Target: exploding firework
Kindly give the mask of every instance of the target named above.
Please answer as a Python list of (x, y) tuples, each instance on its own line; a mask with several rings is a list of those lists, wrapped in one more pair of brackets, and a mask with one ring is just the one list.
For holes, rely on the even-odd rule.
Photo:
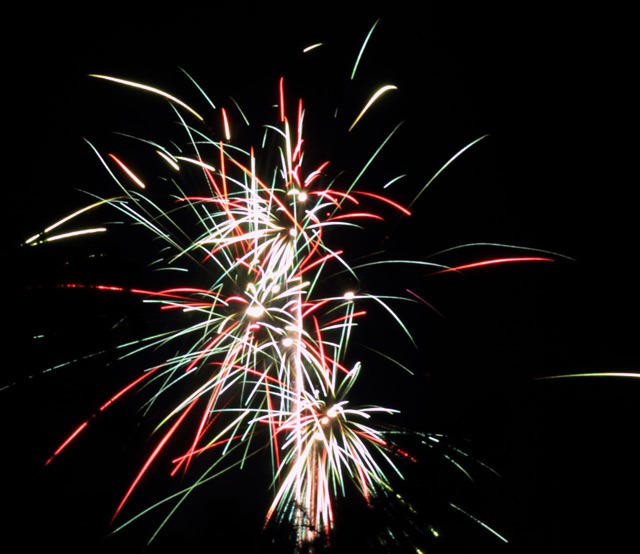
[[(151, 269), (178, 276), (179, 285), (157, 289), (128, 287), (102, 282), (63, 282), (60, 287), (96, 290), (108, 295), (133, 295), (170, 319), (169, 329), (118, 346), (120, 359), (152, 352), (165, 358), (152, 366), (140, 368), (128, 384), (113, 394), (68, 436), (47, 461), (47, 466), (84, 433), (94, 419), (124, 397), (138, 390), (151, 391), (143, 410), (165, 413), (155, 428), (155, 446), (138, 471), (116, 509), (111, 522), (119, 528), (123, 511), (148, 471), (176, 436), (191, 435), (183, 452), (172, 460), (171, 475), (187, 472), (197, 459), (207, 458), (207, 466), (189, 486), (134, 516), (125, 525), (153, 509), (169, 505), (172, 514), (196, 487), (247, 462), (254, 454), (269, 449), (273, 476), (273, 498), (265, 519), (293, 526), (299, 551), (329, 535), (334, 523), (333, 501), (352, 483), (366, 501), (391, 489), (388, 472), (400, 474), (393, 460), (398, 451), (375, 422), (377, 416), (395, 411), (384, 407), (352, 405), (349, 394), (362, 370), (361, 362), (349, 362), (348, 348), (352, 332), (371, 307), (381, 308), (411, 339), (410, 333), (391, 305), (399, 299), (346, 288), (345, 282), (358, 282), (357, 269), (350, 265), (342, 249), (330, 246), (332, 237), (372, 220), (382, 220), (378, 206), (408, 217), (411, 211), (386, 195), (361, 189), (367, 168), (395, 131), (384, 140), (359, 174), (348, 179), (333, 171), (329, 160), (310, 166), (306, 159), (305, 108), (302, 102), (288, 103), (284, 78), (278, 83), (277, 122), (266, 126), (262, 153), (235, 145), (230, 129), (230, 113), (222, 107), (214, 117), (215, 132), (204, 123), (209, 120), (180, 99), (157, 88), (106, 75), (91, 76), (163, 98), (172, 105), (186, 139), (187, 148), (137, 138), (167, 166), (162, 192), (118, 153), (105, 154), (89, 144), (122, 192), (117, 196), (99, 198), (24, 241), (28, 247), (106, 233), (108, 225), (82, 227), (83, 218), (107, 206), (150, 233), (159, 253)], [(397, 87), (385, 84), (370, 97), (348, 127), (350, 133), (377, 101)], [(473, 266), (448, 267), (426, 262), (398, 261), (446, 272)], [(265, 152), (279, 160), (272, 168), (267, 165)], [(517, 260), (511, 258), (481, 262), (485, 264)], [(245, 118), (238, 105), (232, 115)], [(445, 167), (476, 141), (456, 154)], [(205, 96), (209, 109), (215, 105)]]
[[(329, 273), (355, 274), (339, 251), (327, 246), (324, 235), (380, 215), (362, 208), (364, 201), (376, 201), (409, 216), (410, 211), (384, 196), (355, 189), (357, 179), (347, 184), (326, 180), (328, 161), (309, 169), (304, 166), (303, 104), (296, 104), (293, 125), (288, 122), (283, 79), (279, 87), (279, 127), (266, 127), (278, 143), (280, 165), (264, 176), (257, 170), (261, 162), (252, 149), (246, 152), (231, 144), (227, 114), (221, 109), (223, 140), (213, 140), (196, 125), (205, 119), (179, 99), (152, 87), (96, 74), (100, 78), (160, 95), (172, 103), (190, 140), (191, 153), (148, 143), (175, 174), (195, 170), (205, 182), (204, 194), (186, 195), (173, 176), (176, 192), (168, 209), (145, 196), (146, 183), (115, 154), (99, 157), (121, 189), (121, 196), (96, 200), (25, 241), (28, 246), (107, 231), (105, 226), (69, 231), (62, 230), (88, 212), (108, 204), (151, 232), (163, 247), (155, 266), (188, 277), (199, 271), (215, 276), (208, 288), (185, 286), (150, 290), (102, 284), (66, 283), (64, 287), (97, 289), (107, 294), (133, 293), (165, 313), (185, 315), (176, 328), (122, 346), (125, 357), (147, 351), (178, 351), (155, 367), (144, 368), (135, 379), (105, 402), (56, 449), (47, 465), (81, 434), (93, 418), (130, 391), (151, 385), (156, 389), (146, 408), (154, 408), (174, 399), (173, 390), (187, 386), (190, 392), (171, 407), (157, 427), (157, 445), (141, 468), (113, 515), (115, 520), (156, 458), (174, 435), (183, 433), (189, 422), (195, 430), (187, 450), (175, 459), (172, 474), (186, 470), (196, 457), (211, 456), (212, 462), (194, 484), (172, 498), (179, 505), (195, 486), (237, 465), (267, 446), (271, 452), (275, 495), (265, 519), (287, 520), (297, 528), (299, 549), (329, 532), (333, 525), (332, 499), (350, 479), (367, 499), (386, 481), (385, 471), (397, 471), (388, 454), (389, 443), (369, 420), (387, 408), (352, 406), (348, 396), (361, 370), (361, 364), (345, 365), (347, 347), (352, 329), (367, 312), (360, 307), (372, 302), (384, 308), (402, 326), (385, 297), (338, 288), (331, 296), (315, 297)], [(353, 126), (381, 94), (393, 87), (382, 87), (365, 106)], [(183, 224), (186, 219), (194, 222), (192, 236)], [(196, 122), (187, 122), (181, 111)]]
[[(344, 283), (358, 280), (342, 249), (332, 248), (326, 238), (383, 218), (375, 205), (408, 217), (411, 211), (386, 195), (359, 189), (369, 162), (355, 178), (346, 179), (332, 172), (330, 160), (311, 167), (305, 160), (304, 106), (301, 100), (289, 105), (284, 78), (278, 84), (277, 124), (265, 126), (264, 151), (277, 154), (278, 164), (267, 168), (260, 153), (238, 147), (232, 140), (228, 112), (222, 107), (216, 117), (217, 134), (205, 125), (205, 117), (176, 97), (154, 87), (104, 75), (91, 76), (166, 99), (174, 109), (187, 140), (188, 148), (142, 141), (166, 165), (169, 174), (164, 180), (166, 199), (157, 200), (157, 184), (150, 184), (117, 153), (104, 154), (89, 144), (120, 189), (119, 197), (98, 198), (25, 241), (26, 247), (108, 232), (106, 226), (81, 227), (85, 215), (108, 206), (150, 233), (160, 252), (152, 268), (179, 276), (180, 285), (155, 290), (102, 283), (65, 282), (61, 287), (94, 289), (110, 295), (132, 294), (175, 321), (169, 329), (120, 346), (120, 359), (146, 352), (173, 352), (157, 365), (141, 368), (131, 382), (114, 394), (60, 444), (46, 464), (50, 463), (84, 432), (94, 418), (125, 396), (139, 389), (154, 389), (143, 409), (166, 411), (156, 428), (156, 446), (142, 466), (113, 514), (114, 525), (146, 473), (176, 435), (192, 434), (183, 453), (173, 459), (172, 475), (187, 471), (196, 458), (209, 458), (208, 468), (188, 487), (151, 508), (172, 502), (174, 511), (197, 486), (237, 466), (267, 447), (270, 451), (274, 495), (265, 520), (291, 524), (296, 530), (298, 550), (329, 535), (334, 523), (333, 503), (350, 481), (366, 500), (389, 488), (388, 472), (400, 473), (392, 459), (397, 452), (374, 421), (377, 415), (395, 411), (384, 407), (352, 405), (349, 394), (362, 370), (361, 362), (349, 363), (348, 347), (352, 331), (371, 306), (380, 308), (410, 337), (409, 331), (391, 306), (398, 299), (345, 288)], [(350, 132), (382, 96), (397, 87), (386, 84), (374, 93), (348, 127)], [(421, 265), (441, 271), (456, 270), (423, 261)], [(198, 193), (190, 193), (192, 182), (200, 182)], [(394, 132), (376, 149), (375, 158)], [(189, 392), (176, 400), (176, 390)], [(202, 275), (211, 280), (202, 287)], [(237, 105), (234, 115), (244, 117)]]
[[(116, 529), (147, 514), (147, 509), (127, 518), (127, 509), (151, 469), (175, 441), (183, 445), (182, 453), (173, 456), (171, 474), (197, 475), (191, 484), (148, 509), (174, 512), (197, 488), (267, 452), (271, 463), (273, 498), (264, 519), (293, 526), (298, 550), (331, 533), (334, 525), (334, 501), (353, 486), (372, 506), (389, 496), (392, 483), (401, 472), (397, 459), (412, 455), (399, 449), (380, 420), (395, 410), (383, 407), (356, 404), (350, 395), (360, 374), (365, 380), (367, 369), (348, 354), (354, 331), (377, 308), (410, 339), (411, 335), (394, 305), (402, 301), (423, 302), (410, 292), (407, 299), (375, 294), (347, 285), (358, 282), (359, 270), (379, 262), (352, 262), (339, 240), (346, 231), (383, 219), (387, 213), (408, 217), (414, 202), (398, 203), (390, 192), (372, 190), (367, 183), (369, 161), (355, 177), (343, 177), (328, 160), (307, 162), (314, 147), (305, 129), (305, 104), (289, 98), (286, 78), (277, 83), (277, 116), (266, 128), (262, 149), (238, 147), (229, 120), (245, 118), (237, 104), (217, 111), (207, 97), (205, 112), (160, 89), (104, 75), (93, 75), (98, 78), (167, 100), (174, 109), (187, 146), (136, 139), (167, 168), (161, 187), (123, 153), (107, 153), (89, 144), (120, 189), (120, 195), (96, 199), (25, 242), (30, 247), (109, 233), (109, 225), (84, 226), (82, 221), (107, 207), (145, 231), (159, 254), (150, 267), (173, 284), (161, 287), (127, 286), (102, 280), (63, 281), (61, 287), (96, 291), (109, 297), (133, 297), (166, 320), (163, 330), (117, 347), (118, 359), (155, 359), (154, 364), (140, 365), (134, 377), (112, 394), (62, 442), (46, 463), (51, 463), (90, 428), (93, 421), (132, 394), (146, 395), (144, 414), (158, 414), (152, 452), (139, 468), (116, 508), (112, 523)], [(448, 265), (398, 260), (398, 267), (420, 267), (437, 274), (518, 261), (551, 261), (552, 255), (536, 253)], [(387, 84), (367, 99), (345, 130), (355, 129), (395, 87)], [(468, 457), (461, 449), (441, 450), (453, 466), (461, 468)], [(422, 436), (429, 448), (443, 443), (444, 436)], [(393, 132), (376, 149), (371, 161), (383, 150)], [(396, 499), (396, 510), (411, 510)], [(412, 196), (421, 197), (431, 180)], [(475, 141), (452, 157), (443, 170)], [(461, 506), (452, 507), (473, 519)]]

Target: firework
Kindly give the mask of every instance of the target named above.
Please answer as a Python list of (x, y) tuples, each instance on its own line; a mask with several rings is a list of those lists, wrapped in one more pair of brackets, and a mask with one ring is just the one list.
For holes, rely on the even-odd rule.
[[(334, 238), (352, 227), (362, 227), (389, 212), (408, 218), (416, 200), (448, 165), (484, 136), (461, 149), (404, 206), (388, 194), (363, 189), (367, 169), (395, 132), (389, 133), (357, 176), (346, 179), (327, 160), (311, 165), (304, 156), (314, 145), (306, 140), (304, 102), (289, 100), (284, 78), (277, 85), (277, 118), (266, 126), (262, 150), (238, 147), (231, 132), (230, 118), (245, 118), (238, 106), (209, 113), (214, 105), (206, 96), (207, 116), (162, 89), (110, 76), (92, 75), (96, 79), (128, 87), (165, 99), (173, 108), (185, 138), (186, 148), (137, 138), (167, 168), (163, 181), (151, 181), (120, 153), (105, 153), (88, 143), (121, 191), (117, 196), (97, 199), (25, 241), (25, 247), (109, 232), (106, 225), (82, 227), (81, 221), (92, 212), (109, 208), (148, 232), (160, 254), (151, 268), (179, 277), (175, 286), (131, 288), (104, 282), (66, 282), (60, 286), (96, 289), (107, 295), (129, 294), (137, 297), (168, 320), (165, 330), (119, 346), (120, 359), (146, 354), (161, 358), (151, 366), (142, 366), (130, 382), (113, 394), (65, 439), (46, 462), (50, 463), (84, 433), (94, 419), (122, 398), (142, 390), (148, 394), (143, 411), (164, 414), (155, 429), (154, 447), (135, 475), (113, 514), (113, 526), (119, 529), (154, 509), (168, 506), (169, 517), (198, 486), (246, 463), (251, 457), (268, 449), (273, 475), (273, 499), (264, 519), (294, 526), (299, 551), (333, 531), (335, 499), (354, 486), (366, 501), (389, 493), (392, 477), (401, 473), (395, 460), (399, 451), (375, 417), (395, 413), (393, 408), (353, 405), (349, 394), (365, 368), (348, 354), (352, 333), (371, 309), (379, 309), (411, 339), (411, 333), (394, 307), (398, 301), (425, 302), (410, 291), (405, 299), (348, 288), (345, 283), (358, 281), (358, 270), (378, 263), (395, 263), (428, 269), (432, 275), (503, 263), (554, 261), (549, 253), (503, 257), (452, 265), (410, 260), (351, 263), (345, 250), (334, 246)], [(126, 520), (124, 512), (152, 466), (178, 436), (183, 444), (188, 435), (186, 448), (173, 459), (171, 474), (190, 474), (203, 458), (207, 467), (185, 488)], [(364, 101), (346, 131), (350, 131), (397, 88), (386, 84)], [(450, 451), (447, 459), (464, 472), (462, 465)], [(275, 152), (278, 163), (272, 166), (266, 160)], [(433, 434), (429, 446), (440, 440)]]
[[(196, 456), (216, 456), (210, 470), (226, 471), (225, 462), (239, 448), (243, 459), (269, 444), (273, 464), (275, 496), (266, 519), (287, 517), (300, 531), (300, 546), (332, 528), (332, 498), (350, 477), (366, 499), (386, 479), (380, 460), (393, 470), (382, 434), (367, 422), (373, 414), (391, 409), (351, 406), (347, 396), (360, 372), (360, 363), (345, 367), (345, 352), (353, 326), (367, 311), (355, 307), (374, 301), (393, 313), (386, 298), (339, 289), (334, 296), (314, 298), (314, 291), (330, 271), (353, 271), (342, 258), (342, 250), (331, 250), (325, 243), (324, 234), (378, 214), (361, 210), (359, 199), (375, 199), (408, 214), (406, 209), (381, 196), (332, 183), (318, 187), (329, 162), (307, 170), (303, 163), (303, 105), (298, 103), (293, 126), (288, 122), (282, 80), (280, 84), (280, 127), (267, 129), (280, 140), (281, 165), (268, 177), (258, 176), (256, 154), (207, 138), (183, 119), (184, 130), (192, 138), (190, 154), (158, 148), (157, 153), (175, 173), (188, 166), (200, 172), (207, 186), (203, 196), (175, 196), (175, 207), (167, 211), (140, 194), (146, 184), (114, 154), (100, 158), (122, 189), (122, 196), (99, 201), (65, 218), (25, 242), (30, 245), (106, 230), (101, 227), (60, 234), (57, 229), (90, 209), (106, 204), (124, 213), (149, 230), (169, 248), (160, 263), (167, 269), (186, 270), (191, 263), (217, 276), (208, 288), (184, 286), (160, 290), (128, 289), (167, 313), (188, 314), (189, 324), (130, 345), (128, 354), (190, 342), (190, 348), (143, 372), (98, 409), (102, 411), (131, 389), (152, 383), (158, 388), (149, 404), (160, 404), (178, 384), (189, 382), (192, 392), (171, 408), (157, 430), (160, 440), (115, 511), (117, 516), (162, 448), (184, 427), (188, 418), (196, 424), (190, 447), (174, 461), (173, 473), (185, 471)], [(184, 103), (156, 89), (99, 75), (94, 76), (160, 94), (196, 118), (203, 119)], [(190, 237), (178, 222), (184, 213), (196, 223), (196, 234)], [(86, 428), (88, 419), (58, 448), (48, 463)], [(123, 288), (107, 285), (93, 285), (104, 292), (121, 293)]]

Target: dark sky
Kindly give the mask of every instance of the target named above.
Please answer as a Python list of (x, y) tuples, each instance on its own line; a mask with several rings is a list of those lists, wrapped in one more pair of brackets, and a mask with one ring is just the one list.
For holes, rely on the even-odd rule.
[[(535, 377), (578, 372), (639, 371), (637, 261), (637, 169), (631, 164), (636, 115), (636, 40), (629, 28), (629, 12), (526, 8), (409, 7), (400, 2), (385, 11), (348, 14), (326, 3), (321, 10), (211, 6), (200, 10), (133, 12), (109, 8), (74, 11), (49, 8), (13, 17), (20, 38), (6, 42), (4, 118), (8, 123), (4, 274), (17, 331), (7, 334), (7, 352), (20, 345), (20, 362), (9, 364), (7, 381), (20, 384), (0, 392), (7, 440), (5, 473), (14, 514), (2, 534), (45, 547), (82, 545), (85, 552), (97, 551), (109, 518), (133, 470), (124, 461), (143, 434), (127, 407), (102, 424), (55, 468), (40, 469), (53, 447), (115, 387), (112, 375), (87, 364), (35, 379), (25, 379), (78, 346), (64, 337), (47, 352), (29, 342), (33, 326), (84, 327), (83, 350), (101, 342), (114, 311), (130, 308), (99, 301), (72, 314), (48, 295), (28, 293), (27, 286), (54, 282), (61, 271), (55, 248), (41, 260), (21, 254), (14, 245), (85, 200), (75, 190), (106, 190), (108, 180), (82, 137), (108, 144), (110, 131), (146, 129), (152, 134), (164, 127), (154, 118), (171, 116), (165, 106), (86, 77), (93, 72), (139, 80), (193, 100), (199, 97), (178, 68), (185, 68), (218, 103), (233, 97), (257, 124), (264, 124), (282, 75), (293, 97), (301, 94), (309, 112), (307, 148), (353, 172), (398, 121), (405, 121), (371, 180), (406, 172), (408, 192), (398, 191), (399, 200), (408, 201), (455, 152), (479, 136), (491, 134), (451, 166), (416, 202), (413, 219), (393, 226), (384, 244), (400, 256), (426, 257), (446, 248), (470, 242), (512, 244), (561, 253), (556, 263), (487, 268), (459, 275), (406, 277), (412, 286), (446, 317), (408, 315), (419, 342), (418, 352), (401, 356), (416, 369), (415, 379), (399, 379), (391, 391), (371, 379), (364, 391), (403, 408), (406, 425), (473, 441), (471, 449), (504, 475), (497, 483), (479, 478), (478, 489), (466, 500), (512, 540), (510, 550), (480, 532), (473, 521), (461, 524), (455, 513), (435, 516), (459, 535), (443, 539), (442, 552), (457, 552), (479, 543), (481, 551), (572, 552), (596, 542), (616, 552), (638, 515), (633, 503), (638, 491), (636, 439), (640, 382), (611, 379), (536, 381)], [(265, 500), (241, 481), (194, 503), (165, 542), (201, 548), (245, 529), (245, 520), (254, 528)], [(397, 84), (373, 118), (350, 136), (328, 116), (337, 104), (354, 114), (374, 85)], [(380, 18), (355, 83), (346, 77), (367, 31)], [(449, 263), (463, 263), (510, 251), (467, 249)], [(301, 58), (301, 47), (320, 41), (328, 45), (313, 58)], [(371, 283), (397, 285), (397, 274), (371, 276)], [(122, 541), (132, 547), (147, 530), (142, 526)], [(209, 518), (224, 522), (211, 530)], [(372, 329), (374, 340), (387, 330)], [(133, 264), (127, 249), (118, 253)]]

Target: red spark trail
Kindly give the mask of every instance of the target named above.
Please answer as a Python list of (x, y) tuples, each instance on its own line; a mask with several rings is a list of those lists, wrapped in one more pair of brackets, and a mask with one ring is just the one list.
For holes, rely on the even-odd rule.
[(489, 260), (467, 264), (445, 269), (432, 273), (432, 275), (468, 269), (493, 265), (502, 263), (525, 262), (531, 261), (550, 262), (556, 261), (554, 259), (542, 257), (515, 257), (511, 258), (502, 258)]
[(179, 418), (165, 435), (149, 457), (136, 477), (113, 515), (111, 521), (112, 524), (118, 514), (149, 467), (155, 459), (167, 442), (178, 428), (200, 397), (196, 397), (183, 412)]

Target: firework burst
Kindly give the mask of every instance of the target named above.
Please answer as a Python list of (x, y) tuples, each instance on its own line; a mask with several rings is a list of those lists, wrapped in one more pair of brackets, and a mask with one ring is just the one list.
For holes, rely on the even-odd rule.
[[(238, 146), (232, 121), (246, 121), (238, 104), (219, 109), (204, 95), (204, 108), (195, 109), (176, 96), (156, 87), (105, 75), (92, 75), (94, 79), (166, 100), (173, 109), (186, 146), (131, 137), (163, 165), (163, 178), (152, 178), (124, 152), (108, 152), (88, 143), (120, 191), (116, 196), (99, 197), (25, 241), (25, 247), (101, 236), (113, 229), (108, 225), (83, 224), (105, 208), (145, 231), (150, 240), (140, 247), (159, 252), (149, 267), (173, 284), (161, 287), (129, 286), (98, 280), (60, 282), (59, 287), (96, 290), (105, 295), (134, 297), (165, 321), (162, 330), (117, 346), (118, 359), (154, 359), (153, 364), (140, 365), (134, 376), (106, 399), (60, 443), (46, 463), (51, 464), (89, 429), (93, 421), (122, 399), (137, 393), (144, 399), (143, 414), (158, 414), (151, 452), (139, 466), (113, 513), (112, 526), (117, 530), (157, 509), (169, 513), (150, 538), (156, 537), (168, 519), (199, 486), (247, 464), (252, 457), (266, 452), (272, 467), (272, 500), (265, 514), (265, 524), (292, 525), (297, 549), (303, 550), (331, 533), (335, 524), (334, 501), (354, 487), (370, 505), (392, 498), (396, 511), (413, 511), (403, 499), (391, 493), (393, 483), (402, 473), (399, 462), (412, 456), (398, 447), (384, 422), (394, 409), (355, 403), (351, 394), (358, 378), (368, 370), (349, 353), (353, 332), (372, 310), (379, 310), (411, 340), (411, 334), (395, 307), (400, 302), (426, 303), (410, 290), (405, 298), (374, 294), (345, 284), (358, 282), (359, 270), (394, 263), (439, 274), (514, 262), (551, 262), (557, 255), (520, 248), (512, 255), (446, 264), (411, 260), (353, 261), (341, 238), (348, 230), (384, 220), (388, 212), (405, 218), (435, 178), (484, 136), (462, 148), (404, 204), (393, 197), (393, 187), (376, 192), (366, 182), (371, 164), (393, 136), (397, 127), (378, 144), (360, 172), (347, 178), (328, 161), (310, 162), (313, 141), (307, 139), (304, 102), (289, 97), (286, 78), (275, 83), (277, 115), (266, 126), (261, 148)], [(152, 467), (160, 464), (167, 451), (172, 455), (170, 475), (195, 476), (188, 486), (133, 515), (129, 509)], [(422, 435), (419, 440), (466, 476), (470, 457), (461, 449), (446, 446), (446, 436)], [(386, 84), (362, 100), (345, 130), (357, 129), (397, 88)], [(506, 538), (456, 504), (450, 506), (503, 542)], [(474, 245), (484, 247), (505, 249), (505, 245)], [(390, 364), (401, 365), (385, 354)]]
[[(213, 277), (207, 287), (181, 286), (153, 290), (94, 283), (63, 283), (64, 288), (93, 288), (108, 294), (132, 293), (164, 314), (183, 314), (174, 328), (122, 346), (122, 358), (145, 352), (176, 352), (157, 365), (142, 369), (131, 382), (108, 399), (57, 448), (46, 464), (53, 462), (89, 425), (92, 420), (129, 392), (143, 388), (154, 390), (144, 410), (163, 408), (167, 415), (158, 423), (156, 445), (127, 490), (113, 516), (114, 523), (153, 463), (177, 434), (193, 433), (186, 450), (173, 460), (172, 475), (186, 471), (196, 458), (210, 456), (209, 469), (191, 486), (169, 499), (179, 505), (195, 486), (244, 462), (257, 452), (269, 447), (273, 471), (274, 498), (265, 520), (287, 521), (297, 529), (298, 550), (328, 534), (333, 526), (333, 497), (345, 493), (345, 483), (351, 481), (366, 500), (387, 484), (386, 472), (397, 471), (389, 455), (389, 443), (369, 420), (378, 413), (393, 413), (389, 408), (351, 405), (348, 395), (362, 369), (359, 361), (348, 365), (347, 349), (352, 330), (366, 313), (367, 303), (381, 306), (407, 331), (389, 304), (391, 298), (343, 289), (321, 297), (318, 292), (335, 273), (357, 276), (340, 251), (327, 246), (325, 235), (383, 217), (367, 207), (375, 202), (409, 216), (409, 210), (385, 196), (355, 189), (360, 176), (346, 183), (328, 177), (329, 160), (311, 168), (305, 163), (304, 108), (301, 100), (294, 105), (291, 124), (283, 79), (278, 84), (278, 125), (266, 125), (265, 142), (278, 153), (279, 165), (265, 172), (258, 170), (264, 164), (254, 149), (244, 150), (230, 142), (229, 115), (220, 109), (221, 139), (212, 139), (201, 115), (176, 97), (153, 87), (104, 75), (91, 76), (160, 96), (172, 105), (188, 140), (188, 150), (143, 140), (167, 166), (173, 188), (169, 206), (155, 201), (144, 178), (116, 153), (103, 154), (89, 144), (122, 192), (118, 197), (99, 198), (24, 241), (29, 247), (108, 231), (104, 226), (67, 230), (89, 212), (108, 206), (147, 230), (162, 247), (153, 268), (178, 272), (185, 282), (200, 272)], [(376, 100), (395, 86), (381, 87), (364, 106), (350, 127), (354, 128)], [(204, 184), (198, 194), (185, 194), (184, 173)], [(186, 389), (190, 391), (177, 402), (173, 391)]]

